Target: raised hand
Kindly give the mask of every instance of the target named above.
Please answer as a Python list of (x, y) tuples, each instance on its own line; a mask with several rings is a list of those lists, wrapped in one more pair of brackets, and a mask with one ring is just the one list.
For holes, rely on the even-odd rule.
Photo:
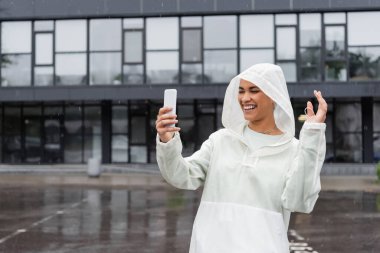
[(307, 103), (307, 107), (305, 108), (307, 117), (306, 122), (313, 123), (324, 123), (326, 118), (327, 110), (328, 107), (326, 102), (324, 98), (322, 97), (322, 93), (319, 91), (314, 90), (314, 94), (316, 97), (318, 101), (319, 105), (318, 104), (318, 109), (316, 115), (314, 112), (312, 103), (309, 100)]
[(156, 125), (156, 129), (158, 134), (161, 141), (165, 143), (169, 141), (173, 138), (173, 133), (176, 132), (180, 131), (180, 127), (173, 127), (169, 126), (169, 125), (178, 123), (177, 116), (178, 115), (172, 114), (166, 114), (172, 110), (172, 108), (166, 107), (162, 107), (164, 108), (160, 108), (159, 113), (157, 116)]

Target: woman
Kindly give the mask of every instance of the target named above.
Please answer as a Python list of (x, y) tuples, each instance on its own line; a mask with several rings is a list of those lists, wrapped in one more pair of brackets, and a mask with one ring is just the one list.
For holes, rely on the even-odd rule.
[(191, 157), (183, 158), (181, 154), (182, 146), (178, 127), (166, 127), (167, 125), (178, 122), (177, 117), (166, 114), (171, 108), (161, 108), (156, 122), (157, 136), (157, 159), (160, 170), (165, 180), (177, 188), (186, 189), (195, 189), (204, 184), (202, 197), (193, 227), (190, 249), (190, 253), (244, 253), (289, 252), (287, 235), (290, 213), (295, 211), (308, 213), (312, 211), (320, 190), (320, 171), (324, 160), (326, 148), (325, 134), (327, 105), (320, 92), (313, 91), (319, 103), (318, 111), (315, 115), (311, 102), (307, 102), (307, 119), (302, 128), (299, 141), (294, 137), (295, 131), (294, 117), (284, 76), (280, 67), (272, 64), (256, 64), (232, 79), (227, 89), (223, 106), (222, 122), (225, 128), (214, 132)]

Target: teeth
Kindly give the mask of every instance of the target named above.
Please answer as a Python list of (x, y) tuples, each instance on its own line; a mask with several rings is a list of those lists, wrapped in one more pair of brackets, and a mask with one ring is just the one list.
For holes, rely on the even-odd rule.
[(242, 108), (244, 108), (244, 110), (251, 110), (256, 108), (256, 105), (246, 105)]

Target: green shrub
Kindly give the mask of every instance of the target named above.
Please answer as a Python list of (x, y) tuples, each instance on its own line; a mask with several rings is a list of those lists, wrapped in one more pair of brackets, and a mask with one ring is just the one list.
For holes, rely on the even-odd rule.
[(378, 181), (380, 182), (380, 162), (378, 162), (376, 168)]

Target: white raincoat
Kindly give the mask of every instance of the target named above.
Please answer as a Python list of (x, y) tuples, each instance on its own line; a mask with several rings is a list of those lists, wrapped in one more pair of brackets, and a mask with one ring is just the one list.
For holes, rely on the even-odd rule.
[[(272, 64), (257, 64), (233, 78), (227, 89), (224, 102), (222, 121), (225, 128), (214, 132), (192, 156), (185, 158), (181, 156), (182, 146), (178, 132), (168, 143), (161, 143), (157, 135), (157, 159), (160, 170), (165, 180), (175, 187), (183, 189), (196, 189), (204, 184), (202, 197), (193, 227), (190, 249), (190, 253), (289, 253), (287, 234), (290, 212), (294, 211), (308, 213), (312, 211), (320, 190), (320, 172), (325, 156), (326, 147), (325, 134), (326, 123), (304, 123), (299, 140), (294, 137), (295, 131), (294, 117), (284, 76), (280, 67)], [(277, 143), (251, 151), (243, 136), (243, 129), (247, 124), (237, 98), (240, 79), (244, 79), (255, 84), (277, 104), (274, 111), (276, 124), (285, 134)]]

